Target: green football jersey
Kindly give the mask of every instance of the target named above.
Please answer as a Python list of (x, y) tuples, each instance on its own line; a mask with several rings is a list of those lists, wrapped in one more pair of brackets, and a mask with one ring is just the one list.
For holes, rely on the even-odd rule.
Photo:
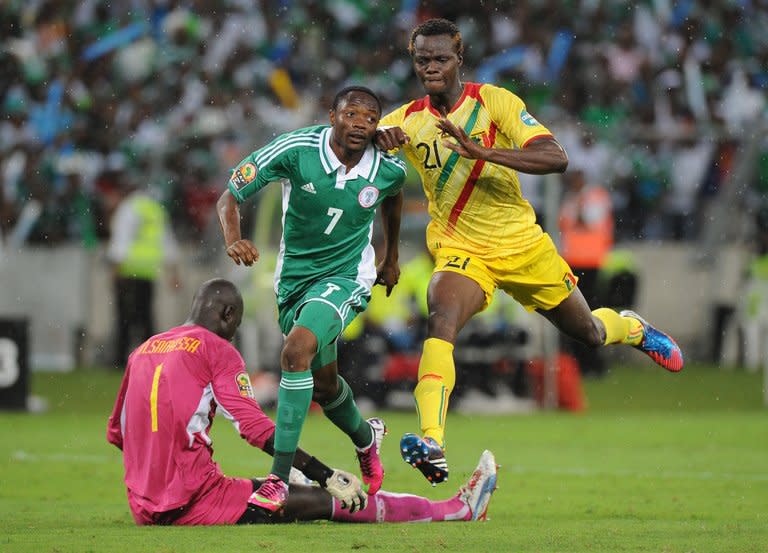
[(264, 147), (247, 156), (234, 170), (228, 188), (239, 204), (271, 182), (282, 180), (282, 199), (283, 229), (275, 274), (275, 290), (279, 306), (299, 297), (314, 281), (331, 276), (342, 276), (356, 281), (370, 290), (376, 278), (375, 258), (371, 240), (376, 208), (386, 197), (396, 195), (402, 188), (406, 173), (405, 165), (401, 160), (370, 145), (357, 165), (348, 172), (329, 146), (333, 129), (328, 126), (314, 126), (283, 134)]

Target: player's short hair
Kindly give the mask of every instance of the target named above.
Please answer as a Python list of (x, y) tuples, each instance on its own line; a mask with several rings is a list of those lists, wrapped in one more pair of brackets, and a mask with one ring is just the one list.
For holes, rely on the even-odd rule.
[(413, 55), (414, 51), (415, 40), (417, 36), (429, 36), (448, 35), (453, 41), (455, 52), (459, 55), (463, 55), (463, 43), (461, 33), (456, 24), (446, 19), (440, 18), (435, 18), (424, 21), (414, 28), (411, 34), (408, 50), (409, 54)]
[(333, 101), (332, 108), (335, 111), (343, 99), (349, 94), (353, 92), (359, 92), (364, 93), (372, 97), (376, 102), (380, 115), (382, 112), (382, 104), (377, 94), (365, 86), (354, 85), (345, 87), (336, 94)]

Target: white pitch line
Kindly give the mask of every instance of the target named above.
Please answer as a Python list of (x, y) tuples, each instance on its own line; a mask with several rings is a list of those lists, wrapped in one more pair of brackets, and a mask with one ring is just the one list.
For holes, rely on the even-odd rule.
[(51, 461), (56, 462), (83, 463), (97, 464), (111, 462), (116, 460), (106, 456), (96, 455), (86, 455), (62, 453), (48, 454), (36, 454), (27, 452), (23, 450), (16, 450), (11, 454), (12, 459), (16, 461), (36, 463), (39, 462), (47, 462)]
[(613, 470), (605, 470), (573, 467), (544, 469), (521, 466), (513, 466), (502, 464), (499, 470), (508, 471), (520, 474), (539, 474), (566, 475), (590, 477), (599, 476), (613, 476), (658, 479), (671, 479), (676, 478), (698, 480), (708, 480), (749, 481), (768, 482), (768, 474), (740, 473), (729, 473), (692, 471), (688, 472), (678, 471), (666, 471), (644, 472), (625, 469)]

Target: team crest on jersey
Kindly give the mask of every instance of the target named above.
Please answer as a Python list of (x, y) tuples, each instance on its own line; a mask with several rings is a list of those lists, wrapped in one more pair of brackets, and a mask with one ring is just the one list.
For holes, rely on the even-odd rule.
[(247, 373), (243, 372), (236, 375), (236, 380), (239, 392), (242, 397), (247, 398), (255, 399), (253, 390), (250, 379)]
[(235, 186), (235, 188), (239, 190), (251, 182), (256, 178), (257, 171), (255, 165), (252, 163), (246, 163), (234, 171), (231, 180)]
[(379, 191), (376, 187), (372, 186), (365, 186), (360, 192), (358, 198), (359, 204), (364, 208), (369, 208), (374, 205), (379, 195)]
[(520, 117), (523, 123), (527, 126), (539, 126), (540, 124), (537, 119), (527, 112), (527, 110), (522, 110)]
[(569, 272), (564, 275), (563, 280), (568, 291), (572, 291), (577, 285), (577, 281), (575, 277), (572, 273)]
[(483, 130), (478, 131), (474, 132), (470, 135), (470, 139), (476, 143), (481, 144), (486, 147), (491, 147), (492, 145), (489, 136), (487, 132)]

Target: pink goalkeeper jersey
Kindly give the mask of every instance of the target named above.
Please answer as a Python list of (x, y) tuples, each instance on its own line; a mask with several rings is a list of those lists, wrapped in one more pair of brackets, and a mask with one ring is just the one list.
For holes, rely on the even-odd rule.
[(252, 488), (251, 480), (225, 477), (212, 458), (212, 442), (208, 433), (217, 410), (230, 420), (243, 438), (255, 447), (263, 448), (264, 443), (274, 432), (274, 424), (263, 412), (255, 400), (243, 359), (231, 343), (200, 326), (180, 326), (150, 338), (131, 354), (117, 399), (108, 423), (107, 440), (123, 451), (126, 484), (130, 508), (137, 524), (228, 524), (236, 522), (245, 510)]

